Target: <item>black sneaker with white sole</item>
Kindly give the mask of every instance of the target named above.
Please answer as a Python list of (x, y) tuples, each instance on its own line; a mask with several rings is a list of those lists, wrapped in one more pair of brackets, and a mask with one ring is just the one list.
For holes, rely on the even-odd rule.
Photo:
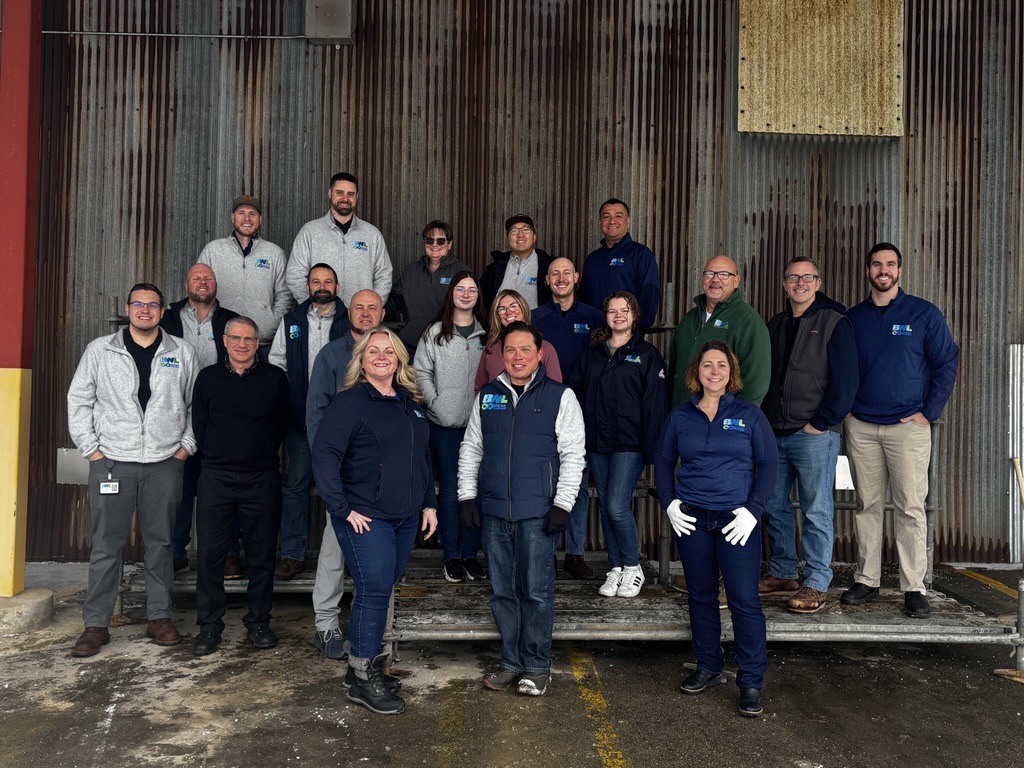
[(467, 578), (466, 571), (463, 565), (463, 561), (458, 559), (445, 560), (442, 572), (444, 579), (450, 583), (463, 583)]
[(470, 581), (479, 581), (487, 579), (487, 574), (477, 558), (462, 559), (461, 564), (467, 579)]

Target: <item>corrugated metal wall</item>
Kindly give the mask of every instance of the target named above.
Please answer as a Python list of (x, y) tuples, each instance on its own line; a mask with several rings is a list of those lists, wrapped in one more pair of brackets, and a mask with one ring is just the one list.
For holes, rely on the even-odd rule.
[[(359, 3), (355, 46), (311, 46), (302, 39), (304, 4), (271, 0), (159, 3), (122, 0), (68, 0), (46, 4), (41, 237), (29, 557), (84, 558), (88, 549), (88, 513), (80, 489), (54, 484), (55, 449), (68, 445), (63, 395), (86, 341), (109, 330), (111, 306), (137, 278), (156, 279), (173, 298), (204, 243), (228, 232), (228, 202), (243, 189), (264, 198), (266, 237), (288, 249), (300, 225), (325, 211), (325, 181), (336, 170), (351, 170), (362, 179), (360, 214), (383, 230), (397, 266), (419, 255), (418, 232), (436, 216), (453, 222), (459, 256), (480, 269), (492, 248), (504, 247), (502, 222), (511, 212), (529, 212), (537, 221), (541, 247), (579, 260), (597, 244), (596, 207), (611, 194), (631, 202), (634, 237), (652, 246), (661, 263), (669, 322), (688, 309), (705, 258), (720, 251), (738, 259), (747, 297), (766, 318), (782, 307), (779, 277), (787, 257), (800, 253), (820, 258), (826, 291), (848, 304), (864, 297), (863, 254), (878, 239), (904, 245), (905, 286), (943, 308), (964, 351), (960, 382), (940, 433), (940, 494), (946, 507), (939, 529), (940, 558), (999, 560), (1007, 555), (1007, 343), (1021, 340), (1022, 146), (1022, 10), (1014, 2), (909, 2), (905, 12), (905, 138), (829, 138), (737, 133), (737, 0), (474, 1), (367, 0)], [(837, 522), (837, 554), (851, 558), (852, 516), (843, 512)]]

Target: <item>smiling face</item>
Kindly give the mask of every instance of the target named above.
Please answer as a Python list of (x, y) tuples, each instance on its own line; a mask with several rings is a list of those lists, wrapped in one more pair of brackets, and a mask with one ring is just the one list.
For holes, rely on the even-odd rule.
[[(795, 312), (799, 314), (813, 302), (820, 283), (816, 267), (811, 262), (794, 262), (788, 266), (783, 281), (783, 288)], [(809, 282), (805, 280), (810, 276), (815, 278)], [(794, 282), (793, 278), (799, 278)]]
[(623, 298), (613, 298), (608, 301), (606, 316), (606, 321), (613, 333), (630, 333), (634, 319), (628, 302)]
[(504, 341), (503, 352), (503, 358), (506, 371), (512, 384), (519, 386), (523, 386), (529, 382), (541, 363), (542, 355), (542, 350), (538, 347), (532, 334), (524, 331), (516, 331), (509, 334)]
[(516, 224), (506, 233), (512, 254), (519, 258), (525, 258), (534, 250), (537, 240), (536, 231), (527, 224), (521, 222)]
[(496, 311), (497, 318), (503, 327), (507, 327), (512, 322), (518, 320), (524, 320), (522, 309), (516, 297), (512, 296), (505, 296), (498, 301)]
[[(431, 229), (424, 238), (424, 250), (426, 255), (433, 261), (439, 261), (449, 254), (452, 248), (452, 240), (448, 238), (445, 232), (440, 229)], [(444, 240), (444, 244), (436, 244), (438, 239)]]
[(235, 231), (239, 236), (246, 238), (250, 238), (259, 231), (262, 220), (261, 214), (252, 205), (241, 205), (236, 208), (232, 214), (232, 224)]
[(186, 280), (186, 290), (190, 304), (196, 305), (205, 305), (212, 304), (216, 297), (217, 289), (217, 282), (213, 271), (207, 264), (196, 264), (189, 270)]
[(307, 285), (309, 294), (313, 302), (319, 304), (328, 304), (334, 300), (337, 294), (338, 287), (333, 270), (321, 267), (310, 270)]
[(378, 294), (370, 289), (365, 289), (354, 293), (348, 310), (351, 332), (355, 338), (360, 336), (368, 330), (381, 324), (384, 314), (382, 303)]
[(476, 304), (479, 296), (479, 289), (475, 280), (471, 277), (466, 277), (453, 287), (453, 299), (456, 310), (471, 311)]
[(730, 365), (727, 355), (721, 351), (712, 349), (706, 351), (701, 357), (698, 369), (698, 378), (705, 394), (715, 396), (720, 396), (726, 392), (730, 376)]
[(902, 272), (897, 253), (891, 250), (882, 250), (872, 254), (866, 273), (868, 279), (873, 289), (879, 293), (884, 294), (897, 288)]
[[(702, 287), (707, 300), (708, 310), (713, 311), (714, 307), (731, 297), (738, 288), (740, 280), (736, 264), (731, 258), (724, 256), (715, 256), (705, 265), (702, 275)], [(730, 273), (724, 276), (718, 273)]]
[(358, 190), (355, 184), (349, 181), (339, 180), (330, 187), (328, 195), (331, 208), (341, 221), (345, 222), (353, 215), (358, 199)]
[(613, 246), (623, 238), (630, 228), (630, 217), (624, 205), (617, 203), (609, 203), (600, 210), (600, 226), (608, 247)]
[(579, 274), (570, 260), (562, 256), (553, 260), (549, 266), (546, 279), (554, 299), (559, 300), (569, 298), (574, 294), (576, 286), (579, 280)]
[(258, 333), (248, 323), (232, 320), (225, 326), (224, 341), (229, 361), (236, 370), (243, 370), (252, 366), (259, 347)]
[[(160, 296), (156, 292), (145, 290), (136, 290), (130, 295), (126, 305), (126, 312), (130, 326), (140, 332), (152, 331), (159, 323), (164, 313)], [(134, 304), (142, 304), (138, 307), (132, 306)]]
[(392, 386), (393, 377), (398, 367), (398, 357), (389, 335), (382, 333), (375, 333), (370, 338), (363, 354), (361, 365), (364, 374), (369, 382), (379, 389), (386, 390)]

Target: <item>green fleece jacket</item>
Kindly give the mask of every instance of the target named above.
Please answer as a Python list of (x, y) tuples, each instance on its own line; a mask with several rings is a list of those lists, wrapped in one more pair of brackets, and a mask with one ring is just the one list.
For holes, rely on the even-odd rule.
[(695, 307), (686, 314), (678, 326), (673, 339), (670, 389), (674, 407), (688, 400), (690, 396), (685, 384), (686, 367), (704, 343), (714, 339), (724, 341), (739, 358), (743, 389), (735, 395), (740, 399), (759, 406), (768, 389), (771, 375), (771, 345), (765, 321), (735, 292), (731, 297), (717, 305), (710, 318), (705, 323), (706, 297), (703, 293), (694, 299)]

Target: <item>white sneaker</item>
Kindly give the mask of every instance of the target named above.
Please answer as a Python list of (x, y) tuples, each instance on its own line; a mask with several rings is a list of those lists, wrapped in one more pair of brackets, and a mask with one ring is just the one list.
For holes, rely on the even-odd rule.
[(622, 577), (616, 593), (618, 597), (631, 598), (638, 595), (645, 580), (642, 569), (639, 565), (632, 567), (625, 567), (622, 573)]
[(610, 597), (616, 596), (623, 576), (623, 572), (621, 567), (615, 567), (607, 573), (605, 583), (599, 589), (599, 595)]

